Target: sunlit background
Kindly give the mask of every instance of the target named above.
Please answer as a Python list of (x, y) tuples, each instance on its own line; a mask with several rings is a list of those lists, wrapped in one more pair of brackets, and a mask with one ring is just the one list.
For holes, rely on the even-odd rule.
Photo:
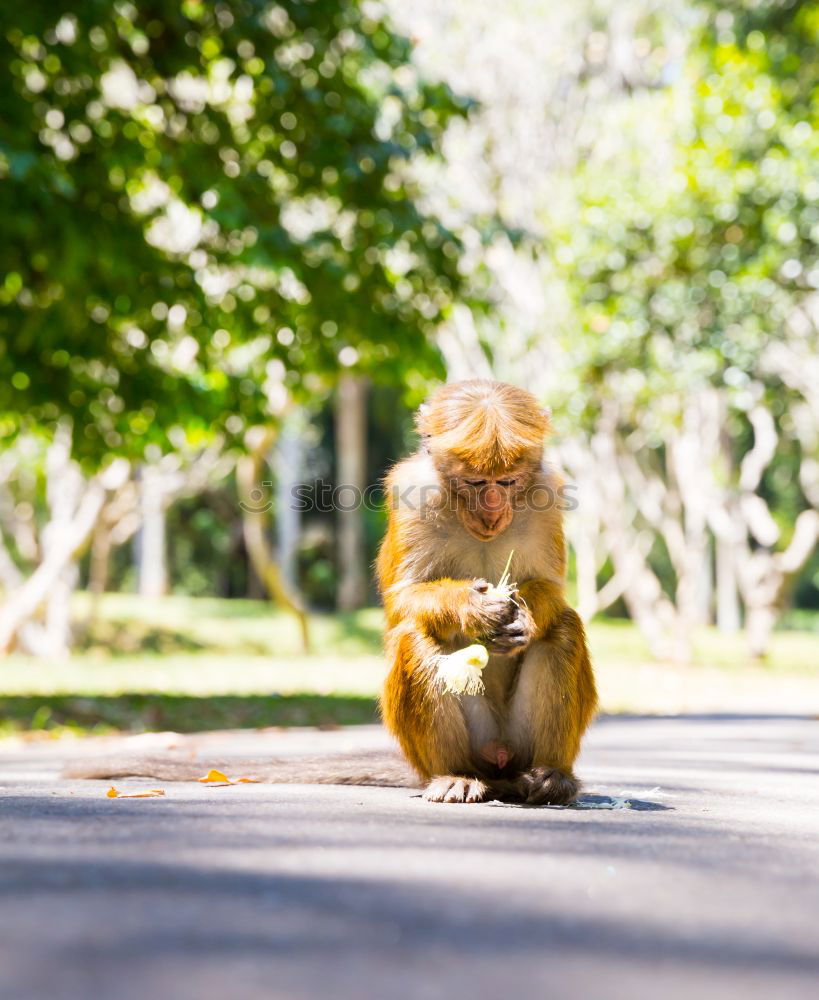
[(802, 708), (819, 657), (819, 60), (819, 5), (793, 0), (577, 0), (562, 4), (539, 0), (312, 0), (130, 3), (42, 1), (20, 4), (2, 28), (0, 116), (0, 653), (0, 732), (7, 736), (372, 721), (382, 672), (377, 601), (369, 569), (386, 519), (378, 506), (349, 503), (413, 445), (412, 410), (441, 380), (492, 375), (529, 388), (554, 411), (548, 458), (576, 489), (577, 509), (568, 514), (571, 597), (588, 623), (605, 710), (662, 712)]

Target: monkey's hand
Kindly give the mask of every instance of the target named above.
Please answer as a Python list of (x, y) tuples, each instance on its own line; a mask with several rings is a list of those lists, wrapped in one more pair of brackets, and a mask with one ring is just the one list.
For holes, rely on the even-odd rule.
[(483, 579), (477, 579), (472, 584), (468, 619), (466, 623), (467, 633), (485, 645), (490, 652), (498, 654), (512, 654), (519, 651), (529, 644), (534, 635), (534, 622), (527, 608), (519, 599), (519, 595), (499, 590)]
[(483, 593), (487, 599), (499, 600), (503, 602), (503, 610), (490, 622), (481, 639), (491, 653), (503, 655), (512, 655), (525, 649), (535, 637), (536, 627), (533, 616), (517, 591), (510, 595), (491, 587)]

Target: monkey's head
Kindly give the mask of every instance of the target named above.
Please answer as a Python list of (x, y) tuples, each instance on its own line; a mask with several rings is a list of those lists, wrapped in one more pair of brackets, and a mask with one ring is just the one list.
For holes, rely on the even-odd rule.
[(513, 519), (517, 500), (525, 493), (540, 465), (544, 440), (550, 430), (549, 416), (531, 393), (509, 384), (485, 379), (477, 379), (443, 385), (419, 411), (416, 423), (432, 458), (449, 501), (468, 532), (479, 541), (489, 541), (505, 530)]

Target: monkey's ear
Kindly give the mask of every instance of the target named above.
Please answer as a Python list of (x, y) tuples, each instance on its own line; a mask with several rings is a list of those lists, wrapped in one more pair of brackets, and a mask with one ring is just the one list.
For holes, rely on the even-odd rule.
[(427, 403), (423, 403), (418, 408), (415, 415), (415, 425), (418, 431), (423, 435), (425, 430), (426, 419), (430, 411), (430, 407)]
[(544, 440), (552, 436), (553, 430), (551, 419), (552, 415), (552, 411), (551, 407), (546, 406), (539, 409), (542, 418), (543, 432), (543, 436)]

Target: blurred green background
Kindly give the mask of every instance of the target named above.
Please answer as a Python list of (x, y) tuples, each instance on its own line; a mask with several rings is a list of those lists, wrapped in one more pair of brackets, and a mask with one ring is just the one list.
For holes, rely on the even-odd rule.
[(546, 456), (569, 481), (578, 505), (567, 516), (571, 595), (589, 626), (606, 710), (641, 712), (791, 710), (816, 705), (819, 610), (819, 4), (794, 0), (625, 0), (609, 3), (328, 0), (121, 2), (28, 2), (1, 31), (0, 134), (0, 732), (6, 735), (279, 725), (334, 725), (372, 720), (383, 667), (370, 566), (385, 522), (378, 496), (357, 502), (413, 444), (412, 410), (441, 380), (488, 375), (524, 385), (552, 409), (555, 434)]

